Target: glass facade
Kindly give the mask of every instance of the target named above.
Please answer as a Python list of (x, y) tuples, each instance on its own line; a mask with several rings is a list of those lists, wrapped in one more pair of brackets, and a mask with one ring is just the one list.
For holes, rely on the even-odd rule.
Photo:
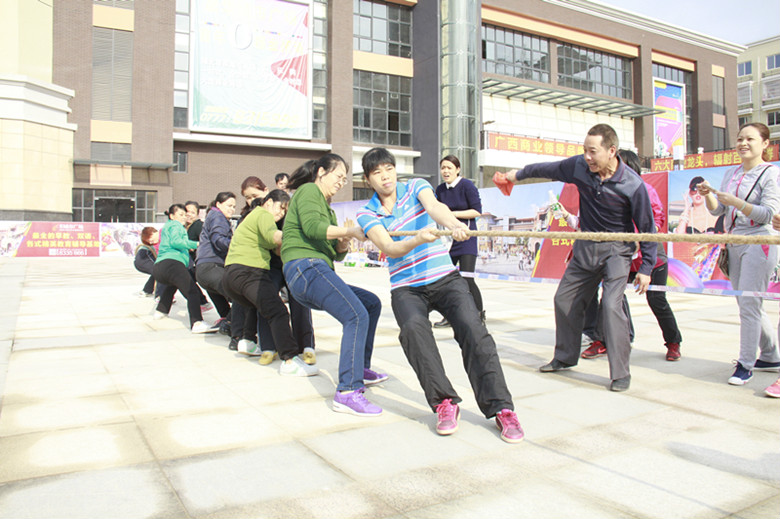
[(74, 188), (72, 192), (73, 222), (91, 222), (100, 221), (97, 217), (97, 207), (102, 207), (104, 211), (112, 211), (116, 209), (110, 205), (112, 201), (122, 202), (115, 212), (119, 213), (126, 209), (131, 211), (126, 217), (115, 221), (154, 222), (157, 209), (157, 192), (150, 191), (92, 189), (80, 189)]
[(544, 38), (489, 25), (483, 25), (481, 29), (482, 53), (482, 72), (504, 75), (522, 79), (550, 83), (550, 62), (549, 41)]
[(353, 0), (353, 49), (362, 51), (411, 59), (412, 37), (412, 10), (403, 6), (376, 1), (366, 0)]
[(365, 71), (353, 70), (353, 138), (355, 142), (382, 145), (411, 146), (411, 78)]
[(599, 94), (626, 99), (632, 99), (631, 59), (565, 43), (557, 43), (558, 85)]

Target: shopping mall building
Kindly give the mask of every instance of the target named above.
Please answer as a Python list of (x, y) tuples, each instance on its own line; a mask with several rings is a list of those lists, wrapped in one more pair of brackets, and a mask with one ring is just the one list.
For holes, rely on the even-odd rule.
[(238, 191), (243, 178), (254, 174), (271, 186), (276, 172), (291, 172), (302, 162), (330, 151), (342, 155), (351, 166), (354, 182), (338, 194), (337, 201), (366, 197), (369, 193), (361, 179), (360, 157), (372, 146), (387, 146), (396, 155), (398, 173), (438, 182), (438, 160), (448, 153), (460, 156), (464, 175), (486, 187), (493, 171), (576, 154), (589, 126), (604, 122), (616, 128), (623, 147), (636, 149), (643, 158), (683, 155), (731, 147), (737, 130), (737, 57), (745, 47), (585, 0), (80, 0), (48, 2), (4, 1), (0, 32), (0, 182), (0, 220), (156, 221), (171, 203), (196, 200), (205, 205), (220, 191)]

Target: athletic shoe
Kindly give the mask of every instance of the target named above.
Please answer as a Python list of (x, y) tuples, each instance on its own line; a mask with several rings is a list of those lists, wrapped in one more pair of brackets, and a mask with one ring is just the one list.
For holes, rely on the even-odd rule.
[(594, 343), (594, 339), (583, 333), (581, 336), (581, 346), (589, 346), (593, 341)]
[(504, 409), (496, 415), (495, 419), (498, 429), (499, 427), (501, 439), (509, 443), (517, 443), (523, 440), (524, 436), (524, 432), (515, 413), (512, 410)]
[(192, 333), (197, 334), (214, 333), (218, 330), (216, 328), (204, 321), (198, 321), (193, 324), (191, 329)]
[(437, 418), (437, 423), (436, 432), (440, 435), (450, 435), (458, 430), (459, 408), (458, 404), (453, 404), (451, 399), (446, 399), (436, 406)]
[(226, 336), (231, 337), (232, 335), (231, 322), (226, 318), (224, 318), (219, 321), (219, 333)]
[(742, 363), (736, 362), (736, 367), (734, 372), (732, 376), (728, 379), (728, 383), (732, 385), (744, 385), (751, 380), (752, 376), (752, 371), (747, 369), (740, 364)]
[(776, 382), (769, 386), (765, 390), (765, 394), (770, 397), (776, 398), (780, 398), (780, 377)]
[(557, 359), (553, 359), (552, 361), (547, 364), (540, 367), (539, 371), (544, 373), (561, 371), (563, 370), (567, 370), (573, 367), (573, 365), (569, 365), (559, 361)]
[(432, 325), (436, 328), (444, 328), (452, 326), (446, 318), (442, 318), (441, 320)]
[(383, 411), (380, 407), (368, 401), (364, 395), (365, 388), (361, 388), (356, 390), (342, 393), (337, 391), (334, 397), (333, 404), (333, 411), (338, 412), (352, 414), (358, 416), (369, 417), (373, 417), (381, 415)]
[(267, 365), (271, 364), (274, 360), (278, 358), (278, 353), (274, 350), (265, 350), (261, 352), (260, 357), (258, 361), (260, 365)]
[(612, 380), (610, 387), (610, 390), (614, 392), (622, 392), (628, 390), (630, 386), (631, 376), (629, 375), (622, 378)]
[(780, 362), (767, 362), (759, 359), (754, 363), (753, 371), (772, 372), (776, 372), (780, 371)]
[(155, 310), (153, 317), (154, 320), (160, 320), (168, 316), (168, 314)]
[(207, 302), (207, 303), (200, 305), (201, 311), (204, 313), (209, 311), (213, 309), (213, 305), (211, 303)]
[(231, 339), (228, 348), (232, 351), (237, 351), (238, 347), (238, 343), (239, 341), (238, 337), (231, 337)]
[(667, 350), (666, 359), (668, 361), (679, 361), (681, 357), (680, 348), (680, 343), (668, 343), (664, 346), (666, 346)]
[(242, 339), (238, 341), (237, 350), (240, 353), (250, 356), (260, 356), (262, 353), (258, 344), (252, 341), (246, 339)]
[(581, 353), (581, 358), (586, 359), (593, 359), (601, 357), (607, 355), (607, 349), (601, 341), (596, 340), (585, 350)]
[(313, 365), (316, 364), (316, 356), (314, 348), (310, 347), (305, 347), (302, 353), (302, 358), (305, 363), (309, 365)]
[(137, 294), (139, 297), (146, 298), (153, 297), (153, 293), (148, 293), (142, 290)]
[(364, 367), (363, 378), (364, 384), (367, 386), (379, 383), (385, 381), (390, 377), (385, 373), (380, 373)]
[(297, 356), (295, 356), (290, 359), (281, 363), (279, 370), (279, 374), (285, 376), (290, 376), (305, 377), (317, 375), (319, 371), (317, 367), (310, 366)]

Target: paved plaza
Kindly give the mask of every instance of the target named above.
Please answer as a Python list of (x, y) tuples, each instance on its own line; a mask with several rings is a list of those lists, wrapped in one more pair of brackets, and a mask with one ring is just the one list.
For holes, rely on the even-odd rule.
[[(376, 292), (384, 304), (372, 364), (391, 379), (366, 391), (370, 400), (385, 408), (381, 418), (360, 418), (330, 411), (336, 383), (340, 325), (325, 313), (314, 312), (319, 376), (308, 378), (279, 377), (278, 361), (268, 367), (228, 350), (225, 335), (191, 335), (182, 296), (166, 320), (152, 320), (152, 300), (137, 297), (145, 279), (125, 258), (40, 259), (0, 258), (0, 279), (4, 294), (0, 317), (0, 518), (230, 518), (234, 517), (299, 518), (777, 518), (780, 510), (780, 402), (763, 396), (763, 389), (777, 378), (776, 373), (760, 373), (744, 388), (726, 385), (738, 347), (737, 305), (733, 298), (679, 294), (669, 295), (684, 337), (681, 362), (665, 362), (661, 333), (643, 297), (629, 296), (637, 335), (632, 356), (632, 387), (627, 393), (610, 393), (606, 359), (582, 360), (576, 369), (558, 374), (540, 374), (537, 368), (551, 359), (554, 340), (553, 285), (479, 280), (488, 319), (527, 439), (515, 446), (500, 441), (496, 425), (479, 414), (450, 329), (435, 329), (449, 376), (463, 399), (460, 430), (449, 438), (435, 435), (435, 416), (427, 407), (418, 383), (401, 350), (390, 305), (389, 280), (385, 269), (337, 267), (348, 282)], [(764, 303), (774, 323), (778, 318), (778, 302)]]

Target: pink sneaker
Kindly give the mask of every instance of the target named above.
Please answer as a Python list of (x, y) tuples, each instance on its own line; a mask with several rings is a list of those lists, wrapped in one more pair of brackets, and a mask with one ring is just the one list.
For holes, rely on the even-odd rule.
[(775, 398), (780, 398), (780, 377), (778, 380), (769, 386), (765, 390), (765, 395)]
[(457, 404), (453, 404), (451, 399), (446, 399), (436, 406), (437, 416), (437, 425), (436, 430), (439, 435), (450, 435), (457, 431), (458, 427), (459, 411), (459, 407)]
[(501, 432), (501, 439), (509, 443), (517, 443), (523, 440), (524, 436), (523, 430), (516, 415), (512, 410), (504, 409), (496, 415), (496, 422), (497, 426)]

